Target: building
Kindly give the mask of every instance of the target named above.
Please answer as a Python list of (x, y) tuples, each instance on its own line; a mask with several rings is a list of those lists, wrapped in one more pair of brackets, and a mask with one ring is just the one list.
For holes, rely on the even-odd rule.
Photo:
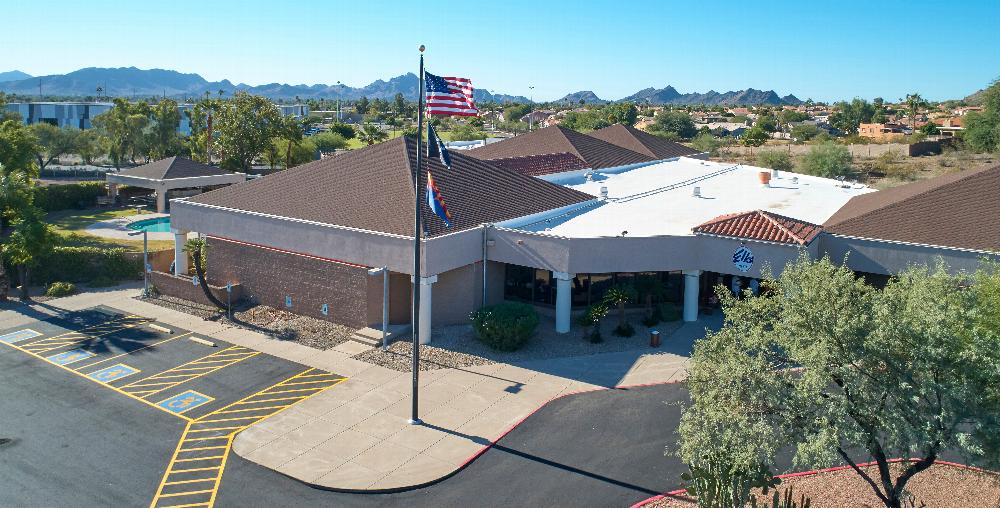
[(878, 124), (872, 123), (861, 123), (858, 128), (858, 135), (867, 138), (877, 141), (887, 141), (897, 137), (903, 136), (907, 133), (905, 127), (899, 124), (885, 123)]
[(937, 129), (941, 136), (946, 137), (953, 137), (960, 133), (964, 128), (964, 120), (962, 116), (952, 116), (934, 120), (938, 125)]
[[(955, 269), (974, 267), (981, 257), (995, 257), (1000, 248), (1000, 206), (990, 193), (1000, 185), (1000, 168), (958, 173), (881, 192), (858, 184), (698, 159), (692, 151), (621, 125), (586, 135), (555, 126), (453, 155), (450, 170), (433, 158), (426, 162), (455, 220), (449, 229), (421, 201), (424, 232), (420, 308), (422, 340), (431, 340), (432, 326), (467, 323), (469, 311), (504, 300), (528, 301), (553, 318), (556, 331), (569, 332), (573, 314), (600, 300), (607, 288), (643, 277), (659, 278), (687, 321), (696, 320), (718, 283), (733, 288), (756, 288), (756, 281), (801, 256), (829, 255), (875, 281), (910, 265), (942, 259)], [(416, 141), (401, 138), (190, 198), (172, 200), (171, 221), (179, 244), (190, 231), (204, 235), (209, 243), (209, 282), (214, 285), (238, 284), (254, 301), (357, 327), (377, 325), (381, 320), (381, 278), (369, 275), (370, 268), (389, 268), (389, 322), (402, 325), (410, 321), (414, 173), (422, 190), (427, 172), (415, 170)], [(178, 260), (177, 271), (185, 277), (186, 261)]]
[[(68, 127), (80, 129), (88, 129), (93, 127), (93, 120), (96, 116), (111, 110), (115, 104), (111, 102), (15, 102), (6, 104), (6, 109), (19, 114), (24, 124), (29, 125), (44, 122), (60, 127)], [(282, 116), (305, 117), (310, 114), (309, 105), (276, 105)], [(186, 112), (193, 108), (194, 104), (178, 104), (181, 114), (177, 132), (186, 136), (191, 134), (190, 121)]]

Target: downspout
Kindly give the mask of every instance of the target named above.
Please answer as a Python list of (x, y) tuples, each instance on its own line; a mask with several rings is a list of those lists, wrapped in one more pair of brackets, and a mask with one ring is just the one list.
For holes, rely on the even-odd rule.
[(487, 258), (488, 236), (488, 231), (493, 225), (489, 223), (483, 223), (482, 248), (482, 261), (483, 265), (482, 270), (482, 299), (480, 308), (487, 306)]

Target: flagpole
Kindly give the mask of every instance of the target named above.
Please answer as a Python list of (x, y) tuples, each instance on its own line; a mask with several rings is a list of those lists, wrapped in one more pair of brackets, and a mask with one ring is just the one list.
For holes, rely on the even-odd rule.
[(422, 44), (419, 48), (420, 54), (420, 59), (418, 79), (418, 98), (417, 111), (418, 115), (416, 169), (414, 173), (415, 206), (414, 215), (414, 242), (412, 298), (412, 401), (411, 416), (408, 422), (413, 425), (423, 424), (418, 415), (419, 352), (420, 341), (419, 332), (420, 323), (421, 251), (422, 227), (420, 199), (420, 174), (423, 168), (422, 161), (422, 140), (424, 85), (424, 62), (423, 53), (426, 47)]

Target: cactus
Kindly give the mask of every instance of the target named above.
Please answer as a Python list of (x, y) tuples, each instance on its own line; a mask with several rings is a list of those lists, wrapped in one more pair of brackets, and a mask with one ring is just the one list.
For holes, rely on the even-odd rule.
[(759, 505), (755, 495), (751, 495), (750, 508), (811, 508), (811, 500), (804, 495), (801, 495), (798, 502), (795, 501), (793, 496), (792, 487), (790, 487), (784, 491), (784, 496), (782, 497), (779, 491), (775, 490), (770, 503), (767, 502), (766, 491), (763, 493), (764, 499)]

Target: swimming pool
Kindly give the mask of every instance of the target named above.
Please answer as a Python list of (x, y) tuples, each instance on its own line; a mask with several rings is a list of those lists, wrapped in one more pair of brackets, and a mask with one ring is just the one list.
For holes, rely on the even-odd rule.
[(157, 218), (142, 220), (134, 222), (128, 225), (129, 229), (140, 231), (144, 230), (151, 233), (165, 233), (170, 232), (170, 217), (159, 217)]

